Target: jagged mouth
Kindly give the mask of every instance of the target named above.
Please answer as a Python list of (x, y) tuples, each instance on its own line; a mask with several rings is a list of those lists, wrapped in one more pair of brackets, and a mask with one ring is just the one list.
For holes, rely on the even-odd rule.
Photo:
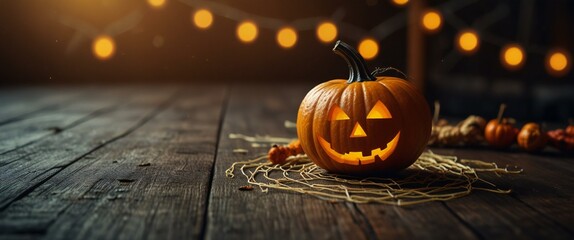
[(374, 163), (377, 156), (382, 161), (386, 160), (394, 151), (397, 145), (400, 135), (400, 130), (389, 143), (383, 148), (378, 148), (371, 150), (371, 155), (363, 156), (363, 152), (356, 152), (340, 153), (333, 149), (332, 150), (331, 144), (320, 136), (318, 138), (320, 144), (323, 150), (334, 160), (340, 163), (354, 165), (364, 165)]

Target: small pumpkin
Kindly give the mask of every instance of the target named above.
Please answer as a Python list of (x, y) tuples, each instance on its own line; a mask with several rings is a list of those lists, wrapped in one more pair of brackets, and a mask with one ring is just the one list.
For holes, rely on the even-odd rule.
[(344, 42), (338, 41), (332, 50), (347, 61), (350, 71), (349, 79), (336, 79), (322, 83), (310, 90), (300, 105), (297, 120), (297, 131), (303, 150), (315, 164), (331, 172), (350, 174), (368, 175), (403, 169), (415, 162), (425, 148), (431, 132), (431, 116), (429, 107), (421, 92), (411, 83), (403, 79), (395, 77), (375, 77), (367, 71), (366, 63), (356, 50)]
[(496, 148), (508, 148), (516, 141), (516, 137), (518, 133), (518, 129), (514, 127), (512, 121), (508, 119), (502, 117), (506, 106), (505, 104), (502, 104), (499, 109), (499, 111), (497, 119), (490, 120), (487, 124), (485, 128), (485, 138), (490, 145)]
[(553, 130), (548, 132), (549, 140), (552, 146), (556, 147), (557, 148), (562, 151), (569, 152), (570, 152), (574, 151), (574, 124), (570, 123), (571, 124), (564, 129), (559, 129)]
[(574, 120), (570, 119), (569, 120), (569, 125), (565, 128), (565, 132), (567, 135), (574, 136)]
[(518, 145), (523, 149), (530, 152), (538, 151), (543, 149), (546, 145), (548, 138), (546, 133), (542, 131), (540, 125), (535, 123), (528, 123), (523, 126), (518, 135), (517, 140)]

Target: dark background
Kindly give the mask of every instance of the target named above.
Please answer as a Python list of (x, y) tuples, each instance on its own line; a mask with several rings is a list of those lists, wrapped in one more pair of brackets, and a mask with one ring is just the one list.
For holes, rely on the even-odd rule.
[[(276, 29), (260, 28), (258, 37), (253, 44), (242, 44), (235, 36), (237, 21), (214, 11), (214, 24), (208, 30), (198, 30), (189, 19), (191, 15), (203, 1), (170, 1), (161, 9), (151, 8), (146, 1), (122, 0), (20, 0), (16, 1), (0, 1), (0, 87), (36, 85), (119, 84), (210, 83), (269, 83), (273, 84), (306, 83), (311, 85), (335, 78), (346, 78), (347, 71), (345, 62), (331, 52), (332, 44), (323, 44), (316, 39), (313, 24), (307, 29), (298, 29), (299, 40), (293, 49), (280, 49), (275, 40)], [(574, 1), (562, 0), (547, 1), (541, 0), (477, 0), (425, 1), (426, 5), (449, 13), (444, 16), (442, 29), (436, 34), (425, 34), (423, 58), (425, 69), (421, 79), (428, 101), (441, 100), (443, 115), (463, 117), (469, 114), (478, 114), (490, 118), (495, 115), (499, 104), (505, 101), (509, 106), (507, 115), (520, 119), (564, 122), (574, 116), (574, 72), (558, 77), (547, 74), (544, 65), (545, 54), (551, 49), (559, 47), (573, 54), (574, 45)], [(370, 67), (391, 66), (404, 70), (410, 75), (407, 62), (408, 41), (408, 6), (398, 7), (385, 0), (352, 1), (332, 0), (305, 1), (247, 0), (217, 0), (212, 1), (253, 16), (274, 18), (288, 25), (303, 19), (330, 19), (339, 26), (340, 39), (356, 46), (362, 37), (379, 36), (380, 51), (376, 59), (368, 62)], [(62, 19), (86, 25), (98, 31), (126, 22), (131, 15), (134, 24), (113, 35), (117, 48), (115, 56), (107, 61), (96, 60), (91, 51), (92, 38), (88, 36), (77, 38), (78, 30), (64, 24)], [(455, 51), (454, 36), (463, 28), (482, 25), (478, 31), (481, 38), (480, 49), (474, 55), (466, 56)], [(509, 71), (502, 66), (499, 59), (500, 50), (505, 43), (520, 43), (526, 51), (526, 63), (519, 71)], [(154, 47), (153, 40), (159, 36), (163, 39), (163, 45)], [(381, 23), (388, 35), (376, 30)], [(462, 5), (455, 11), (450, 11), (453, 5)]]

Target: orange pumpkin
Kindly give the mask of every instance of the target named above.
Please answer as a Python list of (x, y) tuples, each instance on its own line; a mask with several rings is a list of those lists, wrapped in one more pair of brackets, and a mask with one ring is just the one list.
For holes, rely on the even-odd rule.
[(515, 141), (518, 133), (518, 129), (514, 128), (512, 123), (510, 123), (509, 119), (503, 118), (502, 117), (506, 106), (503, 103), (500, 107), (499, 113), (497, 118), (489, 121), (485, 128), (485, 138), (490, 145), (496, 148), (506, 148), (511, 146)]
[(548, 139), (547, 134), (541, 130), (540, 125), (535, 123), (528, 123), (523, 126), (518, 135), (517, 140), (518, 145), (523, 149), (530, 152), (539, 151), (545, 147)]
[(565, 129), (565, 132), (567, 135), (574, 136), (574, 124), (571, 120), (570, 123)]
[(552, 146), (556, 147), (560, 150), (568, 152), (574, 151), (574, 126), (571, 121), (570, 126), (568, 126), (564, 129), (559, 129), (553, 130), (548, 132), (549, 140)]
[(375, 77), (368, 73), (365, 61), (354, 48), (338, 40), (333, 50), (347, 61), (350, 69), (349, 80), (336, 79), (318, 85), (307, 94), (299, 107), (297, 122), (297, 132), (304, 152), (319, 166), (331, 172), (339, 173), (368, 175), (403, 169), (414, 163), (425, 148), (431, 132), (431, 115), (427, 102), (421, 93), (414, 85), (403, 79), (394, 77)]

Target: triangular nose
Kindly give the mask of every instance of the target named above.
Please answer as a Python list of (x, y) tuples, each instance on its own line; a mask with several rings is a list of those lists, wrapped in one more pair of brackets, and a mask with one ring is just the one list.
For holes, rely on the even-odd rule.
[(366, 137), (367, 135), (363, 129), (357, 121), (354, 127), (350, 136), (352, 138), (362, 137)]

